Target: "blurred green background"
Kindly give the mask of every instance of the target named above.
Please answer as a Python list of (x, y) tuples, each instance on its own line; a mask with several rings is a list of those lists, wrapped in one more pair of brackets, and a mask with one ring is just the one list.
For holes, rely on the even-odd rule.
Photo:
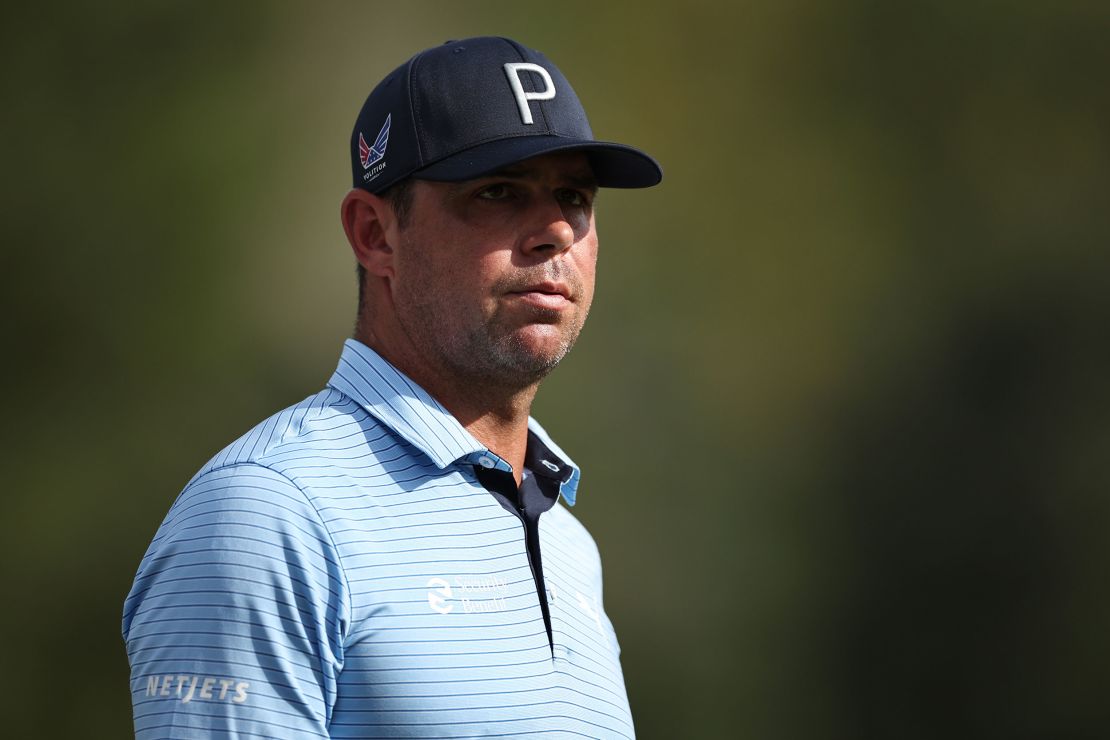
[(7, 738), (126, 738), (131, 731), (127, 664), (119, 629), (122, 602), (146, 545), (180, 487), (209, 456), (262, 418), (322, 387), (354, 322), (354, 265), (337, 218), (349, 177), (346, 145), (355, 114), (372, 84), (413, 52), (450, 38), (503, 33), (547, 52), (574, 84), (598, 135), (643, 146), (665, 165), (665, 184), (653, 190), (601, 194), (599, 295), (583, 340), (542, 390), (535, 414), (585, 469), (577, 514), (592, 530), (606, 562), (606, 607), (618, 629), (630, 698), (640, 738), (1110, 738), (1110, 497), (1110, 4), (1102, 2), (919, 2), (767, 0), (735, 4), (689, 3), (95, 3), (9, 7), (1, 26), (4, 357), (3, 635), (0, 693)]

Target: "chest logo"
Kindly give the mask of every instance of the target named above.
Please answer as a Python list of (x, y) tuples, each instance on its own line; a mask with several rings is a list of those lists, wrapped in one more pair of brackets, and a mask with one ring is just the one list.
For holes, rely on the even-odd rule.
[(576, 591), (576, 598), (579, 606), (587, 616), (594, 620), (599, 634), (604, 634), (600, 616), (600, 610), (597, 597), (594, 594), (592, 603), (580, 592)]
[(442, 577), (433, 577), (427, 583), (428, 592), (427, 599), (430, 609), (440, 614), (450, 614), (458, 604), (464, 613), (477, 613), (500, 612), (506, 610), (507, 584), (505, 580), (495, 576), (484, 575), (480, 576), (457, 576), (453, 583)]
[(434, 611), (441, 614), (447, 614), (454, 610), (454, 605), (446, 602), (453, 597), (453, 593), (450, 584), (443, 578), (436, 577), (429, 580), (427, 585), (430, 589), (427, 598), (430, 608)]

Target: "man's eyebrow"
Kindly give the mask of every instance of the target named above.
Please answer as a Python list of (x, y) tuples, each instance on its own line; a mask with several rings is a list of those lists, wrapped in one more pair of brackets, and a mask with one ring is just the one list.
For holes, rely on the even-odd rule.
[(578, 188), (596, 191), (599, 187), (597, 180), (592, 174), (586, 175), (571, 175), (567, 178), (571, 184)]

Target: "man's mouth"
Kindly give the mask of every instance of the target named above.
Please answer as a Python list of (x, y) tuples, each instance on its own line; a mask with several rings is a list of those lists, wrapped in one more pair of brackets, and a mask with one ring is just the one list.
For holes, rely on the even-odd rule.
[(542, 282), (526, 286), (520, 289), (510, 292), (509, 295), (518, 298), (524, 302), (539, 308), (557, 310), (565, 308), (573, 302), (570, 289), (566, 284), (554, 282)]

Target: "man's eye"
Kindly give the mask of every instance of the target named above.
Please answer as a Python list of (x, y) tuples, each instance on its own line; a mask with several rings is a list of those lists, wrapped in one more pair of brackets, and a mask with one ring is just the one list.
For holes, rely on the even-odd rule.
[(589, 198), (581, 191), (569, 189), (564, 189), (559, 192), (560, 200), (568, 205), (579, 206), (585, 206), (589, 204)]
[(495, 184), (484, 188), (477, 194), (479, 198), (490, 200), (502, 200), (509, 196), (509, 190), (507, 186), (502, 184)]

